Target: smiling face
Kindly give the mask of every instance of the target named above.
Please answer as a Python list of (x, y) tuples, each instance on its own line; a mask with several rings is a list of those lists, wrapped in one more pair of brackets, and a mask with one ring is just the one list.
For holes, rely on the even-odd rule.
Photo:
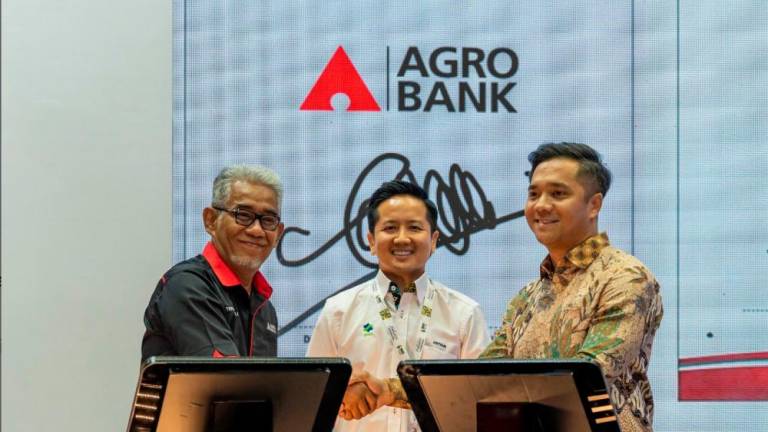
[(555, 158), (543, 162), (538, 165), (532, 175), (525, 207), (525, 215), (529, 226), (539, 242), (545, 246), (555, 263), (560, 264), (566, 253), (587, 238), (597, 233), (597, 217), (602, 204), (602, 194), (591, 192), (592, 188), (585, 187), (585, 180), (578, 177), (579, 163), (575, 160), (564, 158)]
[(401, 287), (406, 286), (417, 279), (424, 273), (427, 261), (436, 248), (439, 234), (437, 230), (433, 230), (427, 217), (427, 209), (423, 201), (416, 197), (408, 195), (395, 195), (384, 201), (377, 207), (378, 217), (373, 232), (368, 232), (368, 241), (370, 245), (372, 255), (377, 256), (380, 268), (388, 278)]
[[(233, 216), (225, 211), (220, 211), (209, 207), (204, 210), (203, 215), (206, 231), (211, 235), (211, 240), (222, 258), (239, 277), (246, 287), (250, 287), (250, 281), (276, 245), (285, 227), (280, 223), (275, 231), (263, 230), (260, 222), (256, 221), (248, 227), (237, 224)], [(267, 186), (240, 180), (232, 182), (228, 201), (222, 207), (231, 210), (237, 208), (244, 209), (259, 214), (271, 214), (279, 216), (279, 211), (275, 192)]]

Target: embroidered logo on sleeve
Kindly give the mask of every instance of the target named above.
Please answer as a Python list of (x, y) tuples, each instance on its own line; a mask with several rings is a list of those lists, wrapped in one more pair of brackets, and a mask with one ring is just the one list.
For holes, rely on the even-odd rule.
[(277, 329), (275, 324), (271, 323), (267, 323), (267, 330), (273, 333), (277, 333)]

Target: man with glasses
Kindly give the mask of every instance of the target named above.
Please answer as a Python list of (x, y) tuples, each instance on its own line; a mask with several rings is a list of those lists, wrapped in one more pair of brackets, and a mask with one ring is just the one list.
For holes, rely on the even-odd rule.
[(277, 174), (267, 168), (238, 165), (223, 169), (215, 179), (211, 206), (204, 209), (202, 215), (205, 228), (211, 238), (201, 254), (177, 264), (161, 277), (146, 309), (144, 319), (146, 329), (142, 343), (142, 360), (159, 355), (222, 357), (245, 356), (277, 356), (277, 319), (275, 310), (269, 299), (273, 290), (259, 269), (277, 243), (285, 228), (279, 217), (282, 194), (282, 184)]

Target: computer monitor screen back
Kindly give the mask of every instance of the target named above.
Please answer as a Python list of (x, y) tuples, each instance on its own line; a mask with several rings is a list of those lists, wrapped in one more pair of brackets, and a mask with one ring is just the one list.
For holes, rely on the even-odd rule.
[[(264, 419), (265, 426), (272, 422), (274, 432), (292, 432), (313, 424), (314, 418), (318, 411), (329, 374), (310, 372), (266, 372), (255, 371), (250, 373), (227, 374), (208, 372), (173, 372), (169, 375), (167, 389), (156, 432), (203, 431), (210, 425), (213, 403), (219, 401), (268, 401), (272, 410), (272, 419)], [(251, 429), (259, 432), (259, 424), (253, 424)]]
[(570, 372), (545, 374), (493, 375), (457, 375), (453, 376), (437, 375), (419, 375), (419, 380), (430, 408), (441, 432), (464, 432), (477, 430), (477, 416), (478, 404), (504, 403), (519, 402), (544, 407), (553, 418), (547, 419), (555, 423), (555, 430), (574, 432), (590, 432), (590, 426), (579, 397), (575, 382)]

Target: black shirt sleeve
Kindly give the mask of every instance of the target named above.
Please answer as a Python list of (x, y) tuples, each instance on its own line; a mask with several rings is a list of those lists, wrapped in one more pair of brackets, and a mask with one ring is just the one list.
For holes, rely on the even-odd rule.
[(226, 315), (226, 305), (220, 293), (202, 276), (194, 273), (180, 272), (170, 277), (166, 282), (161, 295), (157, 298), (156, 309), (161, 320), (164, 334), (178, 356), (213, 356), (215, 351), (224, 356), (237, 356), (246, 354), (238, 351), (236, 339)]

